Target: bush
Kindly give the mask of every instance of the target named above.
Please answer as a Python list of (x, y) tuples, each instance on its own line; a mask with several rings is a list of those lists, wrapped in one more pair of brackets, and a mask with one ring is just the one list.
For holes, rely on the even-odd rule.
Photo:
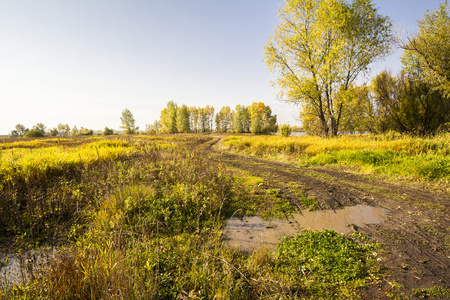
[(114, 134), (114, 130), (107, 127), (105, 127), (104, 132), (103, 130), (102, 135), (112, 135)]
[(29, 130), (29, 131), (25, 133), (25, 137), (42, 137), (45, 135), (38, 129), (33, 129)]
[(287, 137), (291, 135), (291, 132), (292, 130), (289, 124), (284, 124), (280, 126), (280, 135)]

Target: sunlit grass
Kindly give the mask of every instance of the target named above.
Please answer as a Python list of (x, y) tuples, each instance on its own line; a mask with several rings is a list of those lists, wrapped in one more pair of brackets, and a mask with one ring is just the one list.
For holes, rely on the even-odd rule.
[(35, 149), (29, 148), (18, 148), (5, 150), (1, 151), (0, 162), (0, 184), (4, 185), (16, 178), (21, 178), (25, 180), (36, 179), (50, 171), (61, 171), (65, 168), (69, 168), (75, 165), (84, 164), (89, 164), (99, 160), (112, 160), (124, 155), (132, 153), (135, 149), (126, 142), (121, 140), (109, 141), (105, 140), (82, 145), (76, 148), (69, 148), (64, 146), (39, 148)]
[(227, 149), (251, 155), (275, 158), (283, 157), (292, 160), (296, 160), (304, 165), (323, 165), (334, 164), (356, 166), (365, 172), (374, 172), (384, 174), (420, 178), (428, 180), (443, 179), (450, 179), (450, 133), (428, 138), (421, 138), (391, 134), (382, 135), (345, 135), (334, 138), (327, 138), (312, 136), (289, 137), (273, 136), (231, 136), (224, 139), (222, 146)]
[[(371, 285), (383, 276), (373, 253), (376, 249), (376, 245), (359, 245), (346, 237), (331, 231), (315, 233), (307, 232), (283, 241), (274, 251), (259, 249), (249, 255), (226, 247), (223, 238), (223, 227), (226, 219), (238, 212), (260, 214), (269, 218), (288, 215), (295, 209), (285, 196), (282, 189), (272, 185), (268, 180), (242, 172), (237, 175), (202, 152), (183, 145), (204, 143), (210, 139), (200, 136), (182, 135), (178, 141), (176, 136), (147, 136), (129, 137), (119, 140), (95, 140), (72, 147), (60, 146), (36, 148), (16, 148), (3, 150), (1, 160), (2, 180), (9, 180), (0, 195), (2, 233), (18, 242), (27, 241), (28, 249), (44, 244), (56, 245), (58, 250), (48, 263), (35, 270), (28, 280), (11, 288), (1, 287), (1, 295), (11, 299), (235, 299), (321, 299), (358, 298), (360, 290)], [(303, 197), (307, 208), (317, 210), (317, 200)], [(287, 187), (299, 197), (303, 196), (301, 186), (291, 184)], [(60, 232), (68, 236), (61, 242), (53, 244), (49, 243)], [(311, 159), (329, 159), (316, 154), (307, 157)], [(330, 153), (364, 151), (368, 150), (337, 150)]]

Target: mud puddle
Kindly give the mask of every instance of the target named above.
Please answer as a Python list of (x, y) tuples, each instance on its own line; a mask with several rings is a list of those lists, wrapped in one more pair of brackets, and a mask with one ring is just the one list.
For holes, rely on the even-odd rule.
[(226, 238), (225, 243), (229, 246), (245, 252), (250, 252), (259, 247), (265, 247), (269, 249), (274, 249), (276, 244), (280, 242), (282, 237), (294, 235), (304, 229), (317, 231), (319, 230), (330, 229), (343, 234), (348, 234), (353, 232), (357, 227), (364, 227), (369, 224), (378, 224), (383, 222), (386, 218), (388, 214), (388, 210), (381, 208), (364, 205), (357, 205), (338, 210), (318, 211), (305, 211), (301, 213), (296, 213), (288, 220), (278, 220), (266, 221), (257, 216), (240, 218), (232, 218), (226, 221), (224, 230), (224, 234)]
[(25, 252), (21, 254), (13, 253), (3, 254), (5, 253), (0, 253), (0, 288), (9, 288), (13, 285), (24, 284), (31, 278), (32, 278), (47, 265), (49, 260), (53, 258), (56, 251), (55, 248), (50, 249), (38, 248), (40, 249)]

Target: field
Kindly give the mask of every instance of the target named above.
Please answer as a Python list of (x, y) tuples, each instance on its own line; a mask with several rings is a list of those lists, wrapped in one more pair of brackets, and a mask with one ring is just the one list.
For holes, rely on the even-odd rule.
[[(450, 135), (443, 135), (427, 139), (394, 135), (343, 136), (338, 138), (227, 135), (179, 134), (156, 136), (119, 136), (106, 138), (24, 139), (6, 139), (0, 142), (0, 242), (0, 299), (339, 299), (450, 299)], [(225, 223), (235, 216), (244, 222), (248, 216), (257, 216), (266, 222), (286, 221), (295, 226), (295, 215), (311, 211), (335, 211), (356, 205), (365, 205), (385, 209), (389, 214), (383, 223), (364, 226), (348, 224), (352, 233), (341, 234), (331, 229), (313, 231), (302, 228), (273, 245), (255, 242), (251, 251), (229, 246), (231, 237), (226, 234)], [(279, 229), (264, 225), (268, 231)]]

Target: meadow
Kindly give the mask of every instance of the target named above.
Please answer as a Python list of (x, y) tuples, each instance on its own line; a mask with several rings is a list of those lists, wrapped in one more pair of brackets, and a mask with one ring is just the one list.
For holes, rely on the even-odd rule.
[[(345, 236), (329, 230), (319, 232), (303, 231), (293, 237), (286, 238), (273, 250), (260, 248), (249, 254), (224, 246), (223, 228), (225, 220), (237, 213), (279, 216), (299, 209), (281, 196), (279, 190), (266, 188), (259, 179), (248, 174), (236, 173), (199, 145), (210, 145), (211, 135), (180, 135), (111, 137), (107, 138), (48, 139), (5, 141), (0, 146), (0, 245), (2, 252), (0, 267), (8, 264), (8, 254), (16, 253), (27, 258), (38, 250), (52, 249), (44, 263), (23, 259), (20, 266), (23, 274), (20, 281), (12, 281), (0, 273), (0, 299), (301, 299), (364, 298), (365, 290), (381, 282), (386, 275), (386, 269), (375, 254), (381, 246), (358, 233)], [(429, 162), (430, 171), (423, 174), (414, 170), (398, 174), (443, 182), (449, 179), (448, 136), (422, 140), (403, 137), (343, 137), (335, 139), (253, 136), (228, 136), (218, 143), (222, 147), (252, 155), (274, 157), (281, 155), (304, 165), (347, 164), (363, 168), (370, 166), (376, 172), (387, 173), (388, 160), (417, 159)], [(443, 163), (438, 169), (431, 167), (438, 162)], [(437, 289), (438, 296), (449, 291)], [(422, 295), (427, 295), (432, 291), (424, 290)]]
[(222, 140), (222, 147), (226, 149), (249, 155), (293, 162), (303, 166), (313, 166), (330, 165), (355, 168), (359, 171), (363, 172), (426, 180), (440, 180), (446, 184), (450, 179), (450, 133), (427, 138), (414, 137), (392, 133), (382, 135), (344, 135), (334, 138), (327, 138), (315, 136), (302, 136), (285, 138), (281, 136), (230, 136)]

